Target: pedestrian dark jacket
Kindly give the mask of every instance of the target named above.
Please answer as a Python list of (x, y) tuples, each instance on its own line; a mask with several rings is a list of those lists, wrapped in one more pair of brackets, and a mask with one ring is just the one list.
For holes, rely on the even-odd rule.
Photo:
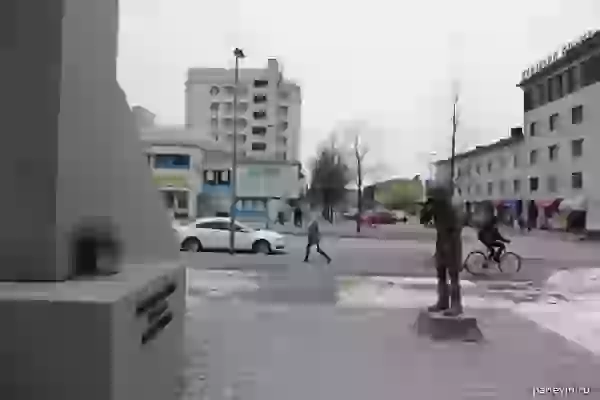
[(311, 244), (318, 244), (320, 240), (321, 234), (320, 235), (319, 225), (317, 220), (313, 220), (308, 227), (308, 243)]
[(492, 244), (498, 241), (504, 242), (508, 242), (508, 240), (502, 236), (497, 226), (493, 224), (486, 224), (481, 229), (478, 234), (478, 238), (482, 243), (487, 244)]

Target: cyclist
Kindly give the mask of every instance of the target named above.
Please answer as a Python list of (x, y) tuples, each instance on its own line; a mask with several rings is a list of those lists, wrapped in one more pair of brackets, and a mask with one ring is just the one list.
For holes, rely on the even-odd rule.
[(481, 228), (478, 233), (478, 239), (485, 245), (489, 252), (488, 257), (496, 262), (499, 262), (499, 257), (506, 249), (505, 243), (510, 243), (510, 241), (502, 236), (498, 229), (498, 220), (496, 216), (492, 216)]

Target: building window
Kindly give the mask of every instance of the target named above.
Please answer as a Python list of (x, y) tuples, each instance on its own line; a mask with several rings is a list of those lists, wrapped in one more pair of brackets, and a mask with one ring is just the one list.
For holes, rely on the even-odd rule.
[(553, 89), (553, 80), (552, 78), (548, 78), (546, 82), (546, 88), (547, 92), (548, 102), (551, 102), (555, 100), (555, 96), (554, 95), (555, 93)]
[(161, 169), (190, 169), (191, 161), (189, 155), (173, 154), (156, 154), (154, 161), (154, 168)]
[(547, 101), (547, 97), (546, 95), (547, 93), (545, 85), (542, 83), (543, 84), (539, 84), (535, 87), (538, 89), (536, 89), (538, 96), (539, 101), (538, 104), (541, 105), (545, 104)]
[(263, 88), (268, 86), (268, 80), (260, 79), (256, 79), (254, 82), (254, 87), (257, 88)]
[(217, 86), (212, 86), (210, 90), (210, 94), (213, 96), (215, 96), (219, 94), (220, 90)]
[(584, 106), (581, 105), (574, 107), (572, 109), (572, 124), (581, 124), (583, 121), (583, 107)]
[(266, 143), (262, 142), (253, 142), (251, 147), (253, 151), (265, 151), (267, 147)]
[(181, 212), (181, 213), (186, 214), (185, 212), (188, 208), (188, 192), (179, 190), (163, 190), (162, 193), (165, 204), (168, 209)]
[(558, 157), (558, 145), (550, 145), (552, 146), (548, 146), (549, 161), (555, 161)]
[(556, 193), (557, 191), (557, 180), (556, 176), (552, 176), (552, 175), (547, 177), (547, 189), (549, 193)]
[[(245, 134), (241, 134), (237, 133), (236, 135), (238, 143), (244, 143), (247, 141), (247, 137)], [(228, 134), (227, 138), (229, 142), (233, 143), (234, 134)]]
[(535, 165), (537, 162), (537, 157), (538, 153), (537, 150), (531, 150), (530, 152), (529, 159), (530, 165)]
[(549, 127), (550, 131), (554, 131), (557, 129), (559, 120), (559, 114), (557, 113), (553, 114), (549, 117)]
[(204, 184), (212, 185), (216, 185), (217, 179), (217, 177), (215, 171), (209, 170), (205, 170), (203, 173), (203, 178)]
[(265, 136), (267, 132), (267, 128), (263, 126), (253, 126), (252, 129), (252, 134), (254, 135)]
[(537, 126), (536, 122), (531, 122), (529, 125), (529, 131), (530, 137), (532, 137), (536, 136), (536, 126)]
[(500, 194), (504, 194), (506, 190), (506, 182), (503, 180), (502, 179), (499, 183), (499, 190)]
[(583, 176), (582, 172), (575, 172), (571, 174), (571, 185), (573, 189), (582, 189), (583, 187)]
[(600, 55), (595, 55), (588, 59), (582, 63), (581, 72), (581, 82), (582, 86), (587, 86), (595, 83), (600, 81)]
[(259, 104), (267, 102), (267, 96), (263, 94), (258, 94), (254, 96), (254, 103)]
[(227, 185), (230, 183), (231, 171), (227, 170), (223, 170), (219, 171), (216, 171), (216, 181), (218, 185)]
[(487, 193), (490, 197), (493, 193), (493, 182), (488, 182), (487, 185)]
[(281, 133), (285, 132), (288, 128), (289, 127), (289, 123), (285, 121), (282, 121), (278, 126), (278, 132)]
[(500, 168), (502, 169), (506, 167), (506, 159), (502, 156), (501, 155), (498, 159), (498, 163)]
[(519, 159), (518, 155), (514, 155), (513, 158), (513, 167), (515, 168), (519, 168), (520, 162), (519, 164)]
[(570, 68), (569, 68), (566, 73), (567, 77), (566, 82), (567, 91), (568, 93), (572, 93), (578, 89), (579, 87), (579, 70), (578, 66), (574, 66)]
[(480, 164), (476, 164), (475, 169), (477, 174), (480, 175), (481, 175), (481, 168)]
[(573, 158), (577, 158), (582, 156), (583, 152), (583, 139), (576, 139), (578, 140), (573, 140), (571, 141), (572, 155)]
[(513, 180), (513, 190), (515, 194), (519, 194), (521, 190), (521, 181), (517, 179)]
[(475, 190), (474, 190), (476, 195), (482, 194), (481, 193), (481, 186), (478, 184), (475, 185)]
[(538, 191), (539, 187), (539, 178), (537, 177), (530, 177), (529, 180), (529, 188), (531, 193)]
[(493, 165), (492, 161), (489, 161), (487, 165), (487, 168), (488, 172), (492, 172), (493, 166)]
[(264, 111), (255, 111), (253, 114), (254, 119), (259, 120), (265, 119), (267, 118), (267, 114), (266, 111), (262, 110)]
[(524, 91), (524, 111), (526, 112), (532, 110), (535, 106), (533, 99), (533, 90), (529, 89)]
[(554, 84), (555, 98), (558, 99), (562, 97), (563, 95), (563, 78), (561, 74), (554, 76)]

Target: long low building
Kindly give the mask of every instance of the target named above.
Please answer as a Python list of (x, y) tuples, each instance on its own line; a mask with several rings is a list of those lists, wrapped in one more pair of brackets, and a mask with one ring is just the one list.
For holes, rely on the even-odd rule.
[[(231, 201), (232, 162), (230, 153), (219, 144), (208, 138), (202, 140), (198, 133), (181, 127), (159, 127), (143, 130), (140, 135), (146, 147), (145, 153), (158, 189), (163, 195), (167, 206), (177, 218), (187, 219), (202, 216), (222, 215), (229, 214)], [(298, 200), (304, 188), (304, 178), (300, 163), (287, 161), (256, 160), (240, 157), (237, 172), (237, 191), (238, 199), (236, 214), (240, 219), (259, 220), (266, 218), (273, 220), (278, 212), (286, 208), (289, 203)]]
[[(565, 45), (545, 59), (524, 71), (518, 86), (524, 93), (523, 109), (524, 113), (523, 129), (513, 129), (511, 136), (487, 146), (481, 146), (456, 156), (455, 180), (456, 196), (465, 202), (469, 209), (485, 208), (492, 204), (502, 210), (512, 210), (508, 214), (524, 216), (539, 226), (547, 225), (561, 202), (581, 213), (588, 231), (600, 231), (600, 159), (598, 155), (600, 148), (600, 136), (597, 131), (600, 126), (600, 32), (591, 30), (574, 41)], [(450, 160), (443, 160), (436, 163), (437, 170), (436, 179), (450, 180)]]

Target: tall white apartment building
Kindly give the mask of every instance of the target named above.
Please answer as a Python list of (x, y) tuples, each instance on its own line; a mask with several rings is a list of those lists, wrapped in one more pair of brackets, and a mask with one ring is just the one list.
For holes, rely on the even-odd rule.
[[(300, 161), (301, 104), (302, 100), (300, 86), (284, 78), (277, 59), (269, 59), (267, 67), (262, 69), (239, 68), (239, 83), (237, 117), (238, 151), (242, 157), (253, 159), (290, 161)], [(186, 125), (193, 130), (204, 132), (217, 141), (233, 147), (234, 103), (234, 83), (235, 73), (234, 69), (215, 68), (191, 68), (188, 72), (188, 79), (186, 83)]]

